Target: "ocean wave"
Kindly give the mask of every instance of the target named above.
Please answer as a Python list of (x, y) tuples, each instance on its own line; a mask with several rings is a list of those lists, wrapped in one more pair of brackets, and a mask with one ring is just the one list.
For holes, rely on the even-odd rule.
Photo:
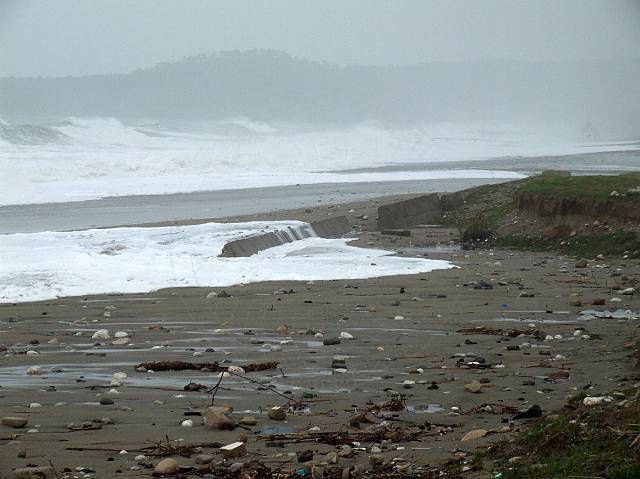
[(64, 142), (67, 138), (66, 135), (54, 128), (44, 126), (25, 124), (13, 125), (3, 121), (0, 124), (0, 140), (12, 145), (39, 145)]
[[(112, 196), (162, 194), (336, 182), (396, 181), (406, 179), (463, 178), (512, 178), (520, 176), (512, 172), (472, 171), (467, 164), (463, 170), (436, 171), (439, 163), (478, 160), (500, 157), (537, 156), (632, 149), (629, 145), (609, 144), (605, 146), (581, 142), (568, 142), (507, 128), (489, 128), (470, 125), (435, 125), (387, 126), (373, 123), (334, 128), (303, 125), (278, 125), (278, 129), (242, 118), (222, 122), (195, 124), (146, 120), (128, 124), (113, 118), (69, 118), (52, 125), (32, 125), (24, 131), (10, 125), (0, 125), (0, 168), (5, 182), (0, 193), (0, 205), (76, 201)], [(403, 164), (402, 171), (378, 169), (365, 174), (345, 170), (369, 169)], [(221, 130), (223, 123), (247, 130), (241, 134)], [(433, 164), (428, 172), (424, 164)]]

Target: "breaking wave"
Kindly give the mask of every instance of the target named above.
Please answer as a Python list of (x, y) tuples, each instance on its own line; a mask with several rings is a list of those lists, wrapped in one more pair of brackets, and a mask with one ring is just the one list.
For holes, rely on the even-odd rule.
[[(146, 194), (163, 194), (321, 183), (336, 183), (461, 178), (517, 178), (523, 176), (512, 172), (468, 169), (416, 168), (413, 172), (410, 165), (475, 160), (505, 156), (535, 156), (584, 152), (595, 146), (557, 141), (516, 131), (512, 128), (491, 129), (449, 124), (390, 127), (373, 123), (342, 127), (326, 127), (280, 124), (276, 127), (244, 118), (236, 118), (210, 123), (196, 123), (142, 119), (128, 124), (113, 118), (67, 118), (56, 123), (37, 125), (17, 125), (0, 122), (0, 168), (4, 180), (0, 195), (0, 205), (76, 201), (106, 197)], [(403, 171), (388, 171), (383, 168), (403, 164)], [(355, 171), (363, 169), (382, 168), (375, 171)]]

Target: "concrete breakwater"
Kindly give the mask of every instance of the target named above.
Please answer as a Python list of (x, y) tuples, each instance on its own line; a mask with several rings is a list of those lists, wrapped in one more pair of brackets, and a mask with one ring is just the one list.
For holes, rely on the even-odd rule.
[(436, 193), (424, 195), (397, 202), (379, 207), (378, 212), (378, 227), (381, 229), (392, 229), (409, 227), (421, 224), (429, 224), (440, 219), (444, 211), (462, 206), (467, 198), (475, 189), (469, 189), (452, 193), (440, 194)]
[(345, 216), (338, 216), (317, 221), (302, 225), (298, 227), (291, 227), (280, 230), (276, 230), (253, 235), (229, 242), (225, 244), (220, 255), (222, 257), (247, 257), (269, 248), (315, 236), (325, 238), (338, 238), (343, 236), (350, 232), (352, 228), (351, 224)]

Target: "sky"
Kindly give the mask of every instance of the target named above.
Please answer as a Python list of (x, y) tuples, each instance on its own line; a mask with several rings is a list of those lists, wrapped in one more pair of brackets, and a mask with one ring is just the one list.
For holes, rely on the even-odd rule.
[(437, 61), (506, 60), (552, 61), (618, 59), (640, 60), (640, 0), (303, 0), (0, 0), (0, 76), (60, 76), (128, 72), (164, 61), (176, 61), (188, 56), (229, 50), (276, 49), (304, 58), (341, 64), (408, 64)]

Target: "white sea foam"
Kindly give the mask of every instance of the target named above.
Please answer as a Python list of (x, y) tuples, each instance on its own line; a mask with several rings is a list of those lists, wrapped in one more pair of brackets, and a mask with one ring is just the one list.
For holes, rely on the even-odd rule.
[(106, 293), (132, 293), (147, 292), (167, 287), (203, 286), (220, 287), (243, 283), (272, 280), (305, 280), (354, 279), (392, 275), (422, 273), (453, 266), (445, 261), (391, 256), (387, 251), (350, 247), (345, 240), (313, 237), (265, 250), (254, 256), (243, 258), (226, 258), (218, 257), (225, 243), (231, 240), (263, 231), (302, 226), (300, 221), (228, 224), (209, 223), (200, 225), (176, 227), (99, 229), (73, 232), (47, 232), (28, 234), (0, 235), (0, 303), (42, 300), (58, 297)]
[[(476, 160), (504, 156), (533, 156), (624, 149), (630, 146), (611, 144), (605, 146), (592, 143), (566, 143), (507, 129), (491, 130), (454, 125), (390, 128), (374, 124), (337, 129), (278, 127), (237, 119), (206, 125), (167, 128), (151, 120), (130, 127), (113, 118), (86, 119), (72, 118), (48, 127), (45, 131), (58, 133), (57, 137), (36, 128), (19, 129), (19, 138), (13, 128), (3, 125), (7, 132), (4, 141), (0, 139), (0, 170), (2, 174), (0, 205), (73, 201), (139, 194), (155, 194), (331, 182), (360, 182), (442, 178), (519, 178), (517, 173), (500, 171), (465, 170), (358, 173), (327, 173), (327, 171), (399, 164), (434, 163), (446, 161)], [(25, 138), (32, 130), (37, 137)]]

